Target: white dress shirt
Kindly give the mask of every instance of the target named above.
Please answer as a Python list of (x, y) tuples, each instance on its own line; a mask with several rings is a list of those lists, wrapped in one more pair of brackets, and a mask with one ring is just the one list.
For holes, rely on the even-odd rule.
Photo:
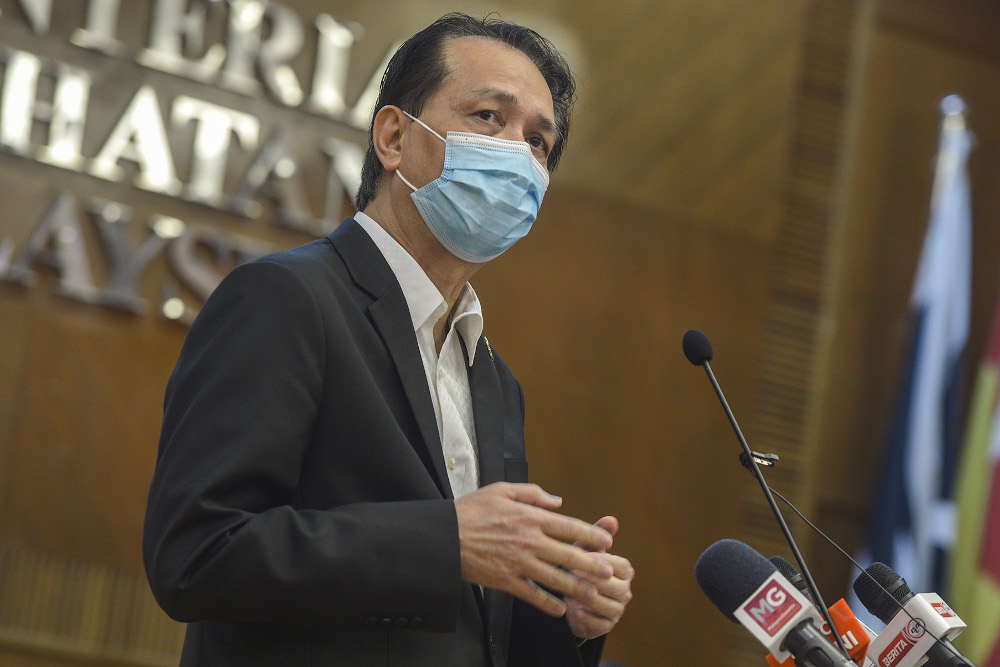
[(360, 212), (353, 217), (370, 236), (388, 263), (401, 287), (408, 307), (416, 336), (435, 413), (447, 472), (454, 497), (458, 498), (479, 488), (477, 446), (469, 381), (460, 336), (468, 352), (468, 367), (473, 365), (476, 347), (483, 330), (483, 319), (479, 300), (471, 285), (466, 283), (454, 307), (440, 355), (435, 346), (433, 330), (438, 320), (447, 314), (447, 302), (414, 258), (370, 216)]

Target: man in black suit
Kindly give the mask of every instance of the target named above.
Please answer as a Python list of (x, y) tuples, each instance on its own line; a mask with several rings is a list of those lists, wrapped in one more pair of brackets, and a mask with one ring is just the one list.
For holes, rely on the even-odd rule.
[(566, 63), (543, 37), (514, 24), (450, 14), (408, 40), (390, 62), (375, 109), (357, 213), (326, 238), (240, 266), (215, 291), (192, 326), (168, 385), (159, 454), (148, 502), (143, 542), (146, 568), (155, 597), (172, 617), (189, 623), (182, 665), (296, 665), (433, 667), (597, 665), (605, 635), (619, 620), (631, 596), (632, 567), (609, 551), (618, 520), (606, 516), (593, 525), (555, 513), (562, 501), (526, 481), (522, 391), (513, 375), (482, 334), (482, 314), (468, 278), (528, 231), (565, 141), (574, 86)]

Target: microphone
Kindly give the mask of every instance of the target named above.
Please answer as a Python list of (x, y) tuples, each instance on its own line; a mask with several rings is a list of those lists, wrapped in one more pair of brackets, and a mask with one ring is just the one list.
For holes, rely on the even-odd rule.
[(710, 342), (703, 332), (692, 329), (685, 333), (682, 340), (682, 348), (687, 359), (695, 366), (699, 366), (713, 359), (713, 350)]
[(799, 667), (856, 667), (855, 663), (821, 635), (819, 627), (823, 622), (815, 606), (807, 599), (766, 559), (746, 544), (733, 539), (723, 539), (706, 549), (695, 564), (695, 576), (699, 586), (712, 603), (728, 618), (743, 625), (781, 662), (791, 657)]
[[(704, 368), (743, 450), (742, 463), (748, 466), (760, 485), (765, 497), (788, 544), (800, 567), (816, 605), (823, 614), (828, 624), (834, 626), (826, 607), (785, 520), (761, 471), (755, 454), (749, 447), (708, 362), (713, 358), (713, 349), (706, 335), (699, 331), (693, 329), (686, 332), (683, 337), (682, 346), (685, 355), (692, 364)], [(849, 651), (838, 634), (834, 633), (834, 640), (845, 656)], [(775, 567), (764, 559), (771, 568)]]
[[(864, 661), (864, 665), (875, 665), (871, 661), (866, 659), (870, 642), (875, 636), (855, 615), (844, 599), (840, 599), (827, 610), (836, 630), (852, 659), (857, 662)], [(775, 555), (768, 559), (785, 578), (805, 597), (815, 604), (804, 578), (794, 566), (781, 556)], [(791, 667), (792, 660), (780, 662), (771, 655), (766, 657), (772, 667)], [(824, 622), (820, 627), (821, 632), (829, 641), (834, 642), (828, 623)]]
[(797, 588), (812, 604), (816, 604), (808, 585), (801, 573), (790, 563), (786, 559), (776, 554), (768, 559), (784, 577)]
[(936, 593), (914, 595), (903, 578), (885, 564), (876, 562), (867, 568), (854, 582), (854, 591), (870, 613), (886, 623), (886, 628), (871, 644), (870, 649), (880, 667), (913, 667), (925, 660), (930, 667), (976, 667), (973, 663), (963, 656), (950, 641), (968, 627)]

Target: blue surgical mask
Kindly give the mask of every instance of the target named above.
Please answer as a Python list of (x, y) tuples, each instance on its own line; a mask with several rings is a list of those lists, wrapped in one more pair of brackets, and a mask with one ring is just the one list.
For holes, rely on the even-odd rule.
[(472, 133), (448, 131), (446, 140), (421, 121), (404, 111), (414, 121), (446, 143), (443, 171), (440, 177), (417, 189), (397, 170), (400, 179), (413, 191), (411, 197), (429, 229), (441, 244), (454, 255), (469, 262), (482, 263), (497, 257), (528, 233), (538, 213), (549, 179), (548, 172), (533, 156), (529, 144)]

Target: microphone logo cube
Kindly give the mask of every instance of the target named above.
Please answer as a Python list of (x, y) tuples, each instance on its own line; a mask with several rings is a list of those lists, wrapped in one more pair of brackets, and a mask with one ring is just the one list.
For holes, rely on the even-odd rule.
[(751, 598), (744, 603), (743, 610), (768, 636), (773, 637), (802, 609), (802, 605), (783, 583), (784, 577), (771, 577)]
[(946, 603), (943, 602), (939, 603), (932, 603), (931, 605), (934, 610), (941, 616), (946, 618), (953, 617), (958, 617), (954, 612)]

